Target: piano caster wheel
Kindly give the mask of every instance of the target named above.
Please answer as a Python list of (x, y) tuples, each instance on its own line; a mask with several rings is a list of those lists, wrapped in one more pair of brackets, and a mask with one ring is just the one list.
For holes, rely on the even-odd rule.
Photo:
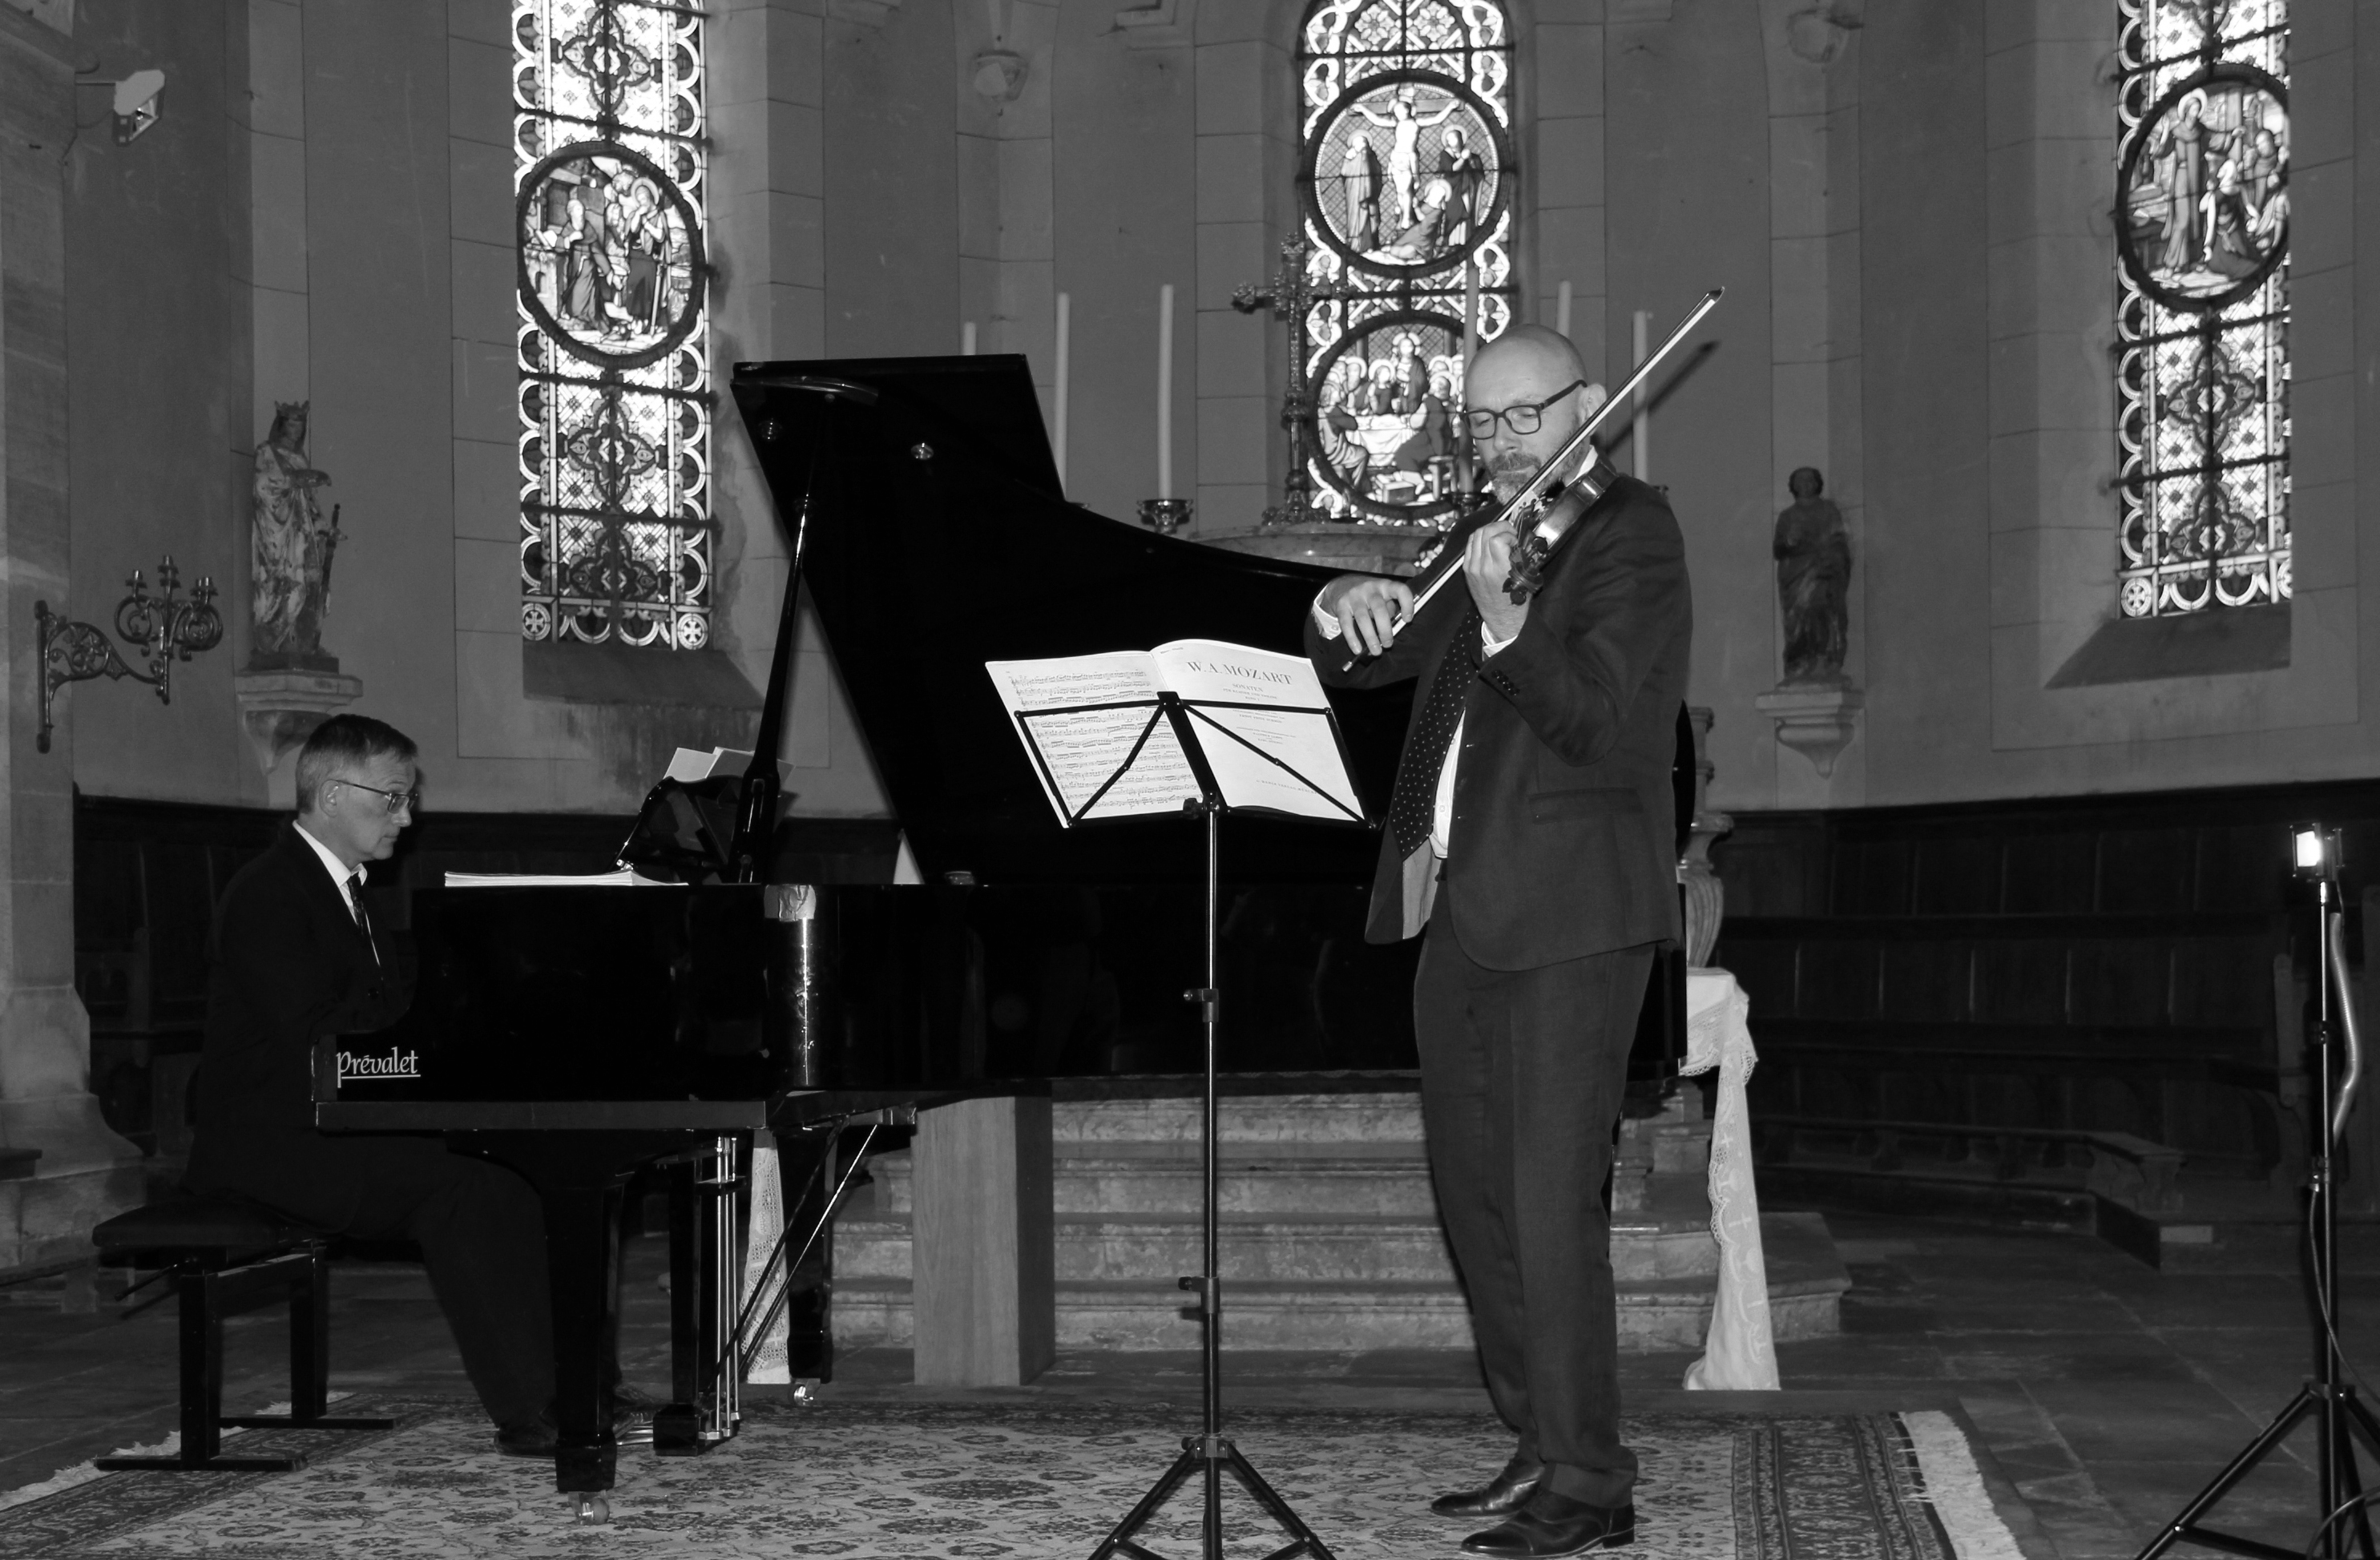
[(574, 1523), (579, 1526), (595, 1526), (608, 1524), (611, 1513), (607, 1498), (600, 1493), (581, 1493), (574, 1496)]

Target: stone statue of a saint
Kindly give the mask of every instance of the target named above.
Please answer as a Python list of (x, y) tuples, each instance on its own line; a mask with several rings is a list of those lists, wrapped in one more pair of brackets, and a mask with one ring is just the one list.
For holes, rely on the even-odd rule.
[(1847, 645), (1847, 592), (1852, 562), (1848, 528), (1837, 505), (1823, 497), (1823, 478), (1816, 468), (1801, 467), (1792, 472), (1788, 482), (1795, 502), (1778, 515), (1773, 546), (1784, 628), (1784, 683), (1840, 683)]
[(339, 538), (336, 506), (325, 519), (318, 492), (330, 482), (329, 475), (311, 466), (307, 452), (310, 402), (278, 403), (269, 436), (256, 447), (254, 461), (251, 668), (261, 670), (282, 669), (336, 671), (337, 662), (321, 650), (322, 621), (327, 599), (334, 554)]

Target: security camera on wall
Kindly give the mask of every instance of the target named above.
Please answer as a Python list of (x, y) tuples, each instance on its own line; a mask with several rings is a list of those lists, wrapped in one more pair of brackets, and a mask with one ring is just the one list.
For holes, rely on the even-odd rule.
[(117, 145), (128, 144), (151, 127), (160, 117), (159, 101), (165, 79), (164, 71), (152, 68), (140, 70), (115, 83), (113, 101), (114, 138)]

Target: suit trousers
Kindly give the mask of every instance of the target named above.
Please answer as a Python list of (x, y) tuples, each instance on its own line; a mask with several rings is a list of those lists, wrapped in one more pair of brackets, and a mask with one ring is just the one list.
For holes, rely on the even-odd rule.
[(1634, 1032), (1654, 955), (1649, 944), (1520, 971), (1488, 970), (1467, 957), (1452, 929), (1449, 895), (1435, 905), (1416, 979), (1415, 1003), (1427, 1143), (1441, 1214), (1467, 1295), (1488, 1387), (1500, 1416), (1518, 1433), (1520, 1456), (1546, 1465), (1545, 1488), (1602, 1506), (1629, 1500), (1637, 1459), (1620, 1440), (1616, 1312), (1605, 1190)]
[[(468, 1376), (487, 1411), (499, 1426), (521, 1425), (550, 1413), (554, 1392), (554, 1359), (543, 1209), (528, 1182), (502, 1166), (450, 1152), (441, 1141), (427, 1138), (323, 1136), (308, 1163), (358, 1189), (356, 1212), (338, 1227), (320, 1231), (377, 1240), (410, 1240), (419, 1245), (433, 1291), (451, 1328)], [(271, 1186), (260, 1185), (236, 1189), (267, 1206), (275, 1205)]]

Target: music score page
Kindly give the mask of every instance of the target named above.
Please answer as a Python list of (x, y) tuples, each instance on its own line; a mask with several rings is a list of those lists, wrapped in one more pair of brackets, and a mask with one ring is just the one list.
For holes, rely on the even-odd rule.
[[(1035, 760), (1036, 772), (1061, 821), (1178, 814), (1200, 787), (1167, 719), (1149, 723), (1161, 692), (1172, 692), (1187, 706), (1190, 728), (1228, 806), (1359, 822), (1361, 811), (1318, 678), (1305, 658), (1213, 641), (1183, 639), (1148, 652), (1130, 651), (1038, 660), (987, 663), (987, 670)], [(1103, 795), (1099, 791), (1130, 756), (1129, 768)]]

